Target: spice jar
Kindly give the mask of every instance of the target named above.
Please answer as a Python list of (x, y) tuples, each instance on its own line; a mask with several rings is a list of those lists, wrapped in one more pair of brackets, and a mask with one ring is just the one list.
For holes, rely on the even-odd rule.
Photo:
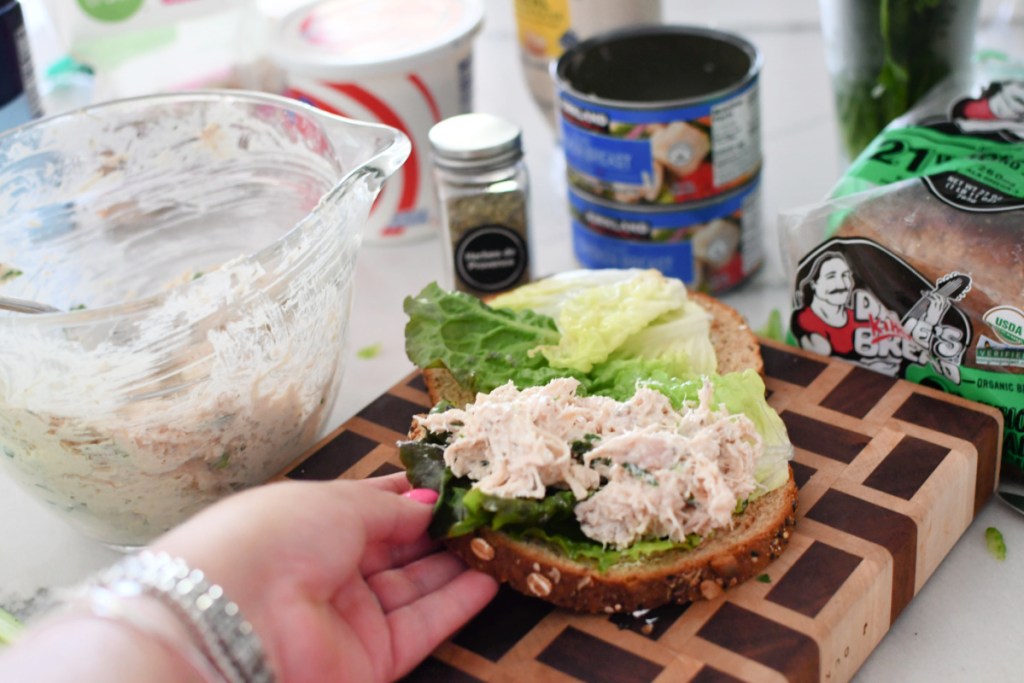
[(528, 180), (519, 127), (497, 116), (484, 113), (471, 113), (450, 117), (434, 125), (428, 133), (434, 160), (435, 178), (443, 216), (446, 276), (456, 289), (480, 296), (488, 295), (509, 289), (529, 281), (531, 276), (528, 242)]

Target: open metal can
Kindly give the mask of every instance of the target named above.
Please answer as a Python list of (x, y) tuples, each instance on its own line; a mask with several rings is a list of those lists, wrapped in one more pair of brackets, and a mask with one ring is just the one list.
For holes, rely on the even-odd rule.
[(656, 268), (667, 275), (681, 280), (692, 290), (720, 293), (740, 285), (762, 265), (764, 258), (759, 175), (748, 184), (715, 198), (682, 206), (632, 206), (613, 203), (570, 189), (569, 195), (574, 251), (579, 264), (589, 268)]
[(752, 181), (762, 164), (758, 80), (763, 60), (759, 51), (748, 41), (736, 35), (705, 28), (657, 25), (606, 33), (583, 42), (564, 53), (554, 67), (554, 72), (569, 185), (590, 195), (622, 204), (674, 205), (714, 198)]

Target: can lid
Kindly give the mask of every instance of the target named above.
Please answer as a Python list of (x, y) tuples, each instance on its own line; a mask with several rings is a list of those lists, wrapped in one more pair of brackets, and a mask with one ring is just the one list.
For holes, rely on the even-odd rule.
[(420, 61), (429, 54), (436, 52), (476, 33), (482, 25), (484, 13), (483, 0), (432, 0), (428, 2), (409, 2), (405, 0), (325, 0), (306, 5), (285, 16), (277, 26), (270, 50), (271, 59), (283, 69), (321, 78), (363, 76), (389, 72)]
[(428, 136), (437, 164), (449, 168), (470, 168), (499, 163), (509, 163), (522, 157), (521, 131), (519, 126), (490, 113), (475, 112), (450, 117), (434, 125), (430, 130)]

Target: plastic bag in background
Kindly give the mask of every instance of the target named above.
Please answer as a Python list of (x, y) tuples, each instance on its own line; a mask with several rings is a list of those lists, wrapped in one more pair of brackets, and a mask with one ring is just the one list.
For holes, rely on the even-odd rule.
[(1024, 65), (998, 53), (990, 53), (978, 61), (969, 78), (949, 79), (935, 88), (911, 110), (888, 125), (851, 164), (833, 191), (831, 196), (842, 196), (905, 179), (928, 175), (938, 166), (948, 167), (959, 158), (969, 163), (988, 157), (997, 158), (1010, 146), (1018, 149), (1024, 141)]
[(969, 84), (945, 83), (908, 113), (888, 126), (852, 164), (829, 199), (820, 205), (783, 213), (779, 227), (784, 264), (794, 284), (787, 339), (791, 344), (847, 360), (876, 371), (934, 387), (1002, 409), (1005, 420), (1002, 477), (1024, 483), (1024, 65), (1007, 60), (980, 64), (979, 79)]
[(263, 43), (255, 0), (45, 0), (50, 19), (67, 54), (76, 62), (88, 66), (94, 74), (91, 99), (97, 101), (161, 92), (207, 87), (235, 87), (240, 74), (252, 74), (252, 65), (260, 59)]

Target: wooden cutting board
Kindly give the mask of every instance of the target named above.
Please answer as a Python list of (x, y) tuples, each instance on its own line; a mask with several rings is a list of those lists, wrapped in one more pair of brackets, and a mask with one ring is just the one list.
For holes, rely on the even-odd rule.
[[(760, 578), (748, 581), (713, 601), (663, 607), (643, 614), (605, 616), (575, 615), (506, 589), (464, 629), (445, 644), (408, 677), (408, 681), (567, 681), (610, 682), (849, 681), (989, 498), (996, 486), (1003, 428), (999, 410), (765, 340), (764, 351), (770, 404), (782, 415), (796, 449), (794, 468), (800, 490), (798, 522), (787, 550)], [(364, 478), (400, 470), (395, 442), (404, 437), (412, 416), (430, 405), (420, 373), (414, 373), (390, 389), (296, 462), (282, 477), (297, 479)]]

